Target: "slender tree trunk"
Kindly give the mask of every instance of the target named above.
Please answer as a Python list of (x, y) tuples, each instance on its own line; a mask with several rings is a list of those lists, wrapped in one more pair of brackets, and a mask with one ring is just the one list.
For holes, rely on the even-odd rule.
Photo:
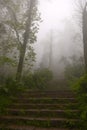
[(26, 22), (26, 26), (24, 35), (24, 39), (23, 44), (20, 50), (19, 61), (17, 70), (16, 79), (16, 80), (20, 81), (21, 79), (23, 67), (25, 54), (26, 52), (26, 48), (28, 41), (28, 40), (30, 36), (29, 37), (30, 30), (32, 19), (31, 15), (32, 17), (32, 12), (35, 0), (30, 0), (29, 5), (28, 9), (29, 7), (28, 13), (28, 18)]
[(52, 69), (52, 65), (53, 53), (52, 42), (53, 44), (53, 32), (51, 31), (50, 39), (49, 48), (49, 69), (51, 70)]
[(87, 74), (87, 11), (86, 10), (87, 6), (87, 2), (86, 4), (83, 11), (83, 44), (84, 50), (84, 54), (85, 68)]
[(26, 47), (24, 50), (23, 46), (20, 51), (19, 62), (18, 64), (16, 76), (16, 80), (20, 81), (22, 73), (23, 67), (23, 65), (25, 53)]

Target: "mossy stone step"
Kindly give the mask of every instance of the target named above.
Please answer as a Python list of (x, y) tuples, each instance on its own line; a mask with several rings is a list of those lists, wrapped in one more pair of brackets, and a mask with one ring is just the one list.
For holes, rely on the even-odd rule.
[(70, 102), (75, 103), (78, 101), (74, 98), (63, 98), (65, 97), (61, 98), (44, 98), (46, 97), (42, 98), (24, 98), (20, 99), (22, 98), (12, 97), (13, 102), (18, 103), (45, 103), (45, 104), (49, 103), (53, 104), (58, 103), (72, 103)]
[(72, 123), (72, 126), (69, 126), (73, 128), (74, 126), (74, 128), (78, 127), (78, 120), (74, 119), (69, 119), (69, 120), (66, 118), (32, 118), (26, 117), (22, 116), (24, 117), (20, 116), (3, 116), (1, 117), (0, 118), (0, 122), (3, 123), (4, 121), (5, 125), (9, 125), (14, 123), (14, 124), (18, 125), (16, 124), (22, 125), (26, 125), (24, 124), (29, 125), (36, 126), (49, 127), (53, 127), (64, 128), (68, 125), (70, 124), (68, 123)]
[(28, 98), (26, 97), (30, 98), (28, 97), (32, 98), (36, 97), (34, 98), (45, 98), (43, 97), (52, 98), (56, 98), (54, 97), (58, 98), (56, 97), (62, 98), (63, 97), (68, 98), (72, 98), (76, 96), (74, 95), (68, 95), (70, 94), (66, 95), (68, 94), (63, 95), (59, 94), (60, 95), (56, 94), (48, 94), (50, 95), (44, 94), (20, 94), (22, 95), (18, 95), (18, 97)]
[[(26, 128), (30, 126), (33, 126), (34, 130), (38, 130), (34, 127), (50, 127), (56, 128), (57, 126), (57, 130), (59, 130), (59, 128), (66, 130), (65, 128), (68, 127), (69, 129), (70, 130), (73, 128), (73, 130), (74, 130), (77, 128), (78, 128), (79, 121), (78, 117), (79, 117), (78, 107), (77, 103), (78, 104), (76, 97), (76, 95), (69, 91), (33, 91), (27, 90), (22, 93), (18, 95), (15, 95), (15, 97), (11, 97), (12, 101), (13, 101), (12, 105), (8, 106), (8, 108), (5, 108), (5, 113), (1, 116), (0, 117), (0, 124), (4, 124), (1, 128), (5, 130), (6, 129), (11, 130), (15, 130), (9, 126), (16, 126), (21, 127), (19, 126), (24, 126), (27, 127), (22, 130), (26, 130)], [(16, 129), (19, 130), (20, 130), (20, 128)], [(6, 127), (3, 126), (5, 125)]]
[(57, 91), (59, 92), (55, 91), (51, 92), (53, 91), (50, 92), (46, 91), (47, 92), (39, 92), (35, 91), (37, 92), (25, 92), (20, 95), (20, 96), (25, 97), (40, 97), (38, 98), (43, 97), (75, 97), (77, 95), (75, 93), (63, 91)]
[(37, 117), (47, 117), (52, 118), (50, 117), (54, 118), (52, 117), (56, 118), (54, 117), (62, 118), (63, 117), (64, 118), (65, 117), (74, 119), (72, 118), (78, 118), (78, 115), (79, 111), (77, 110), (55, 110), (41, 109), (42, 110), (38, 109), (25, 109), (27, 110), (23, 109), (7, 109), (6, 111), (6, 115), (10, 115), (23, 116), (23, 115), (27, 117), (34, 117), (32, 118)]
[(11, 108), (15, 108), (19, 109), (17, 108), (22, 109), (20, 108), (27, 109), (51, 109), (49, 110), (59, 109), (63, 110), (68, 109), (72, 109), (70, 108), (75, 109), (79, 108), (78, 107), (78, 103), (69, 103), (68, 104), (66, 103), (67, 104), (63, 103), (65, 104), (61, 103), (57, 104), (59, 103), (53, 104), (45, 104), (45, 105), (41, 103), (36, 103), (38, 104), (32, 103), (13, 103), (13, 104), (8, 107)]
[(21, 126), (17, 125), (11, 125), (5, 126), (7, 125), (3, 124), (1, 125), (0, 126), (0, 130), (77, 130), (79, 129), (74, 129), (60, 128), (44, 128), (31, 126), (19, 125)]
[(56, 94), (57, 93), (58, 94), (63, 93), (70, 94), (74, 94), (76, 93), (70, 90), (57, 90), (59, 91), (54, 90), (50, 91), (51, 90), (33, 90), (25, 89), (24, 91), (25, 93), (38, 94), (36, 93), (41, 94), (45, 94), (43, 93), (48, 94), (52, 93), (53, 95), (53, 93)]

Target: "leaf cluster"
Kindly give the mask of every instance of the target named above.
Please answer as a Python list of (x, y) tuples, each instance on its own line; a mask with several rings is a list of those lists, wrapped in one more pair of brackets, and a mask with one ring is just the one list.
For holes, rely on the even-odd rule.
[(85, 128), (83, 129), (86, 130), (87, 128), (87, 74), (83, 76), (77, 81), (77, 82), (72, 85), (72, 89), (73, 88), (76, 93), (77, 91), (77, 97), (79, 104), (80, 114), (81, 124), (81, 128)]
[(35, 72), (23, 77), (23, 81), (25, 85), (26, 86), (32, 88), (30, 89), (35, 88), (42, 89), (46, 88), (48, 82), (52, 79), (53, 75), (51, 71), (50, 70), (46, 68), (47, 69), (43, 69), (35, 71)]

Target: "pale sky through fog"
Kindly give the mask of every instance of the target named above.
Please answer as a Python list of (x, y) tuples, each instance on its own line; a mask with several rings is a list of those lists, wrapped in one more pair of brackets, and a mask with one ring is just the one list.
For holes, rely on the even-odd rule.
[(39, 9), (41, 13), (41, 17), (43, 21), (40, 25), (40, 29), (38, 35), (38, 40), (36, 45), (37, 59), (37, 63), (39, 62), (41, 58), (43, 53), (44, 53), (44, 45), (47, 44), (46, 41), (47, 38), (49, 38), (49, 34), (52, 29), (53, 31), (53, 42), (54, 56), (58, 58), (62, 55), (68, 55), (68, 53), (72, 53), (71, 52), (70, 48), (74, 49), (74, 44), (72, 42), (72, 36), (75, 30), (74, 27), (75, 29), (73, 22), (73, 16), (75, 12), (74, 7), (74, 0), (39, 0)]
[(41, 13), (42, 18), (43, 20), (43, 24), (42, 22), (43, 27), (42, 27), (45, 31), (49, 29), (54, 28), (57, 26), (57, 27), (62, 28), (61, 21), (66, 18), (70, 18), (72, 14), (72, 9), (73, 11), (72, 7), (73, 3), (72, 0), (40, 0), (40, 8), (39, 6)]

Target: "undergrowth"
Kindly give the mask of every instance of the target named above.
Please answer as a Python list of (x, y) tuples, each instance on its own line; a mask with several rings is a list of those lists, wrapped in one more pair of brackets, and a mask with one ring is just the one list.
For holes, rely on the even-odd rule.
[(80, 124), (80, 129), (82, 130), (84, 130), (82, 129), (87, 130), (87, 75), (85, 75), (81, 77), (77, 82), (72, 85), (73, 90), (77, 93), (77, 98), (79, 103), (79, 107), (78, 107), (80, 111), (80, 119), (81, 123)]

